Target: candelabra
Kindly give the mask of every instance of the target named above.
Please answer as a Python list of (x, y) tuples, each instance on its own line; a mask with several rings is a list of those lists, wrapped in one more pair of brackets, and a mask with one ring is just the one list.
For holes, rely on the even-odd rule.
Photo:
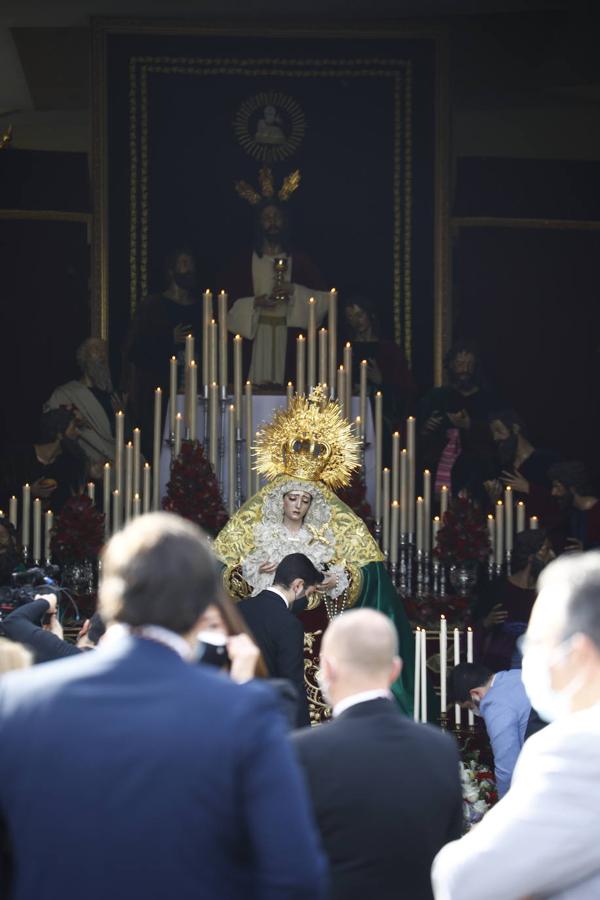
[(236, 464), (235, 475), (236, 479), (235, 492), (235, 505), (238, 510), (244, 501), (242, 483), (242, 470), (243, 448), (245, 441), (241, 433), (239, 426), (236, 430), (236, 437), (235, 441), (236, 447)]
[(219, 485), (222, 497), (224, 495), (225, 475), (225, 427), (226, 417), (227, 395), (227, 389), (225, 385), (222, 385), (220, 390), (219, 409), (220, 420), (219, 423), (218, 449), (218, 456), (217, 467)]

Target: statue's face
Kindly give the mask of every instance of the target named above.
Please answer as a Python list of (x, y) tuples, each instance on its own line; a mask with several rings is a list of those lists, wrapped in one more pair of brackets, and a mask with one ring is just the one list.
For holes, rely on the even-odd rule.
[(267, 206), (262, 211), (260, 219), (261, 226), (263, 231), (266, 236), (271, 237), (280, 235), (283, 229), (284, 222), (282, 212), (275, 206)]
[(284, 522), (297, 523), (303, 521), (309, 509), (312, 499), (310, 494), (300, 491), (292, 491), (285, 494), (283, 498), (283, 518)]

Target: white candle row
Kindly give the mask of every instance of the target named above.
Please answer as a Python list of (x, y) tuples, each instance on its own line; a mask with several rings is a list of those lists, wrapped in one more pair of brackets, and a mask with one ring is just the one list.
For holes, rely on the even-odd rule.
[[(415, 721), (427, 722), (427, 640), (428, 634), (426, 629), (417, 627), (415, 631), (415, 655), (413, 716)], [(440, 708), (442, 716), (446, 716), (447, 700), (448, 656), (448, 630), (446, 617), (442, 614), (438, 634), (439, 643), (440, 681)], [(460, 647), (461, 643), (460, 632), (459, 628), (453, 628), (453, 665), (457, 666), (460, 662)], [(466, 658), (467, 662), (473, 663), (473, 631), (469, 626), (466, 630)], [(461, 707), (455, 703), (455, 722), (456, 726), (461, 726)], [(471, 727), (474, 723), (473, 712), (469, 711), (468, 721)], [(435, 632), (431, 632), (431, 637), (435, 637)]]

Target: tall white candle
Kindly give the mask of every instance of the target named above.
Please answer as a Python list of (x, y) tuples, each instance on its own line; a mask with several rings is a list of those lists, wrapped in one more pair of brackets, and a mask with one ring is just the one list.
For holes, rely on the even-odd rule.
[(511, 486), (507, 485), (504, 493), (505, 515), (506, 545), (506, 553), (512, 553), (513, 547), (513, 536), (514, 532), (513, 515), (513, 492)]
[(337, 395), (341, 413), (343, 417), (347, 416), (346, 400), (345, 373), (344, 366), (340, 365), (337, 371)]
[(442, 717), (446, 715), (447, 701), (447, 621), (444, 615), (440, 616), (440, 646), (439, 650), (440, 654), (440, 704)]
[(173, 355), (170, 359), (169, 368), (170, 375), (169, 380), (169, 430), (171, 435), (174, 435), (175, 425), (175, 418), (177, 410), (177, 358)]
[(424, 551), (424, 540), (425, 534), (424, 521), (425, 523), (424, 514), (424, 502), (422, 497), (418, 497), (416, 500), (416, 547), (417, 551)]
[(246, 471), (246, 489), (247, 499), (253, 495), (252, 470), (252, 458), (253, 422), (252, 383), (247, 381), (245, 387), (245, 445), (246, 463), (245, 467)]
[(188, 427), (189, 419), (189, 405), (190, 401), (189, 384), (189, 367), (191, 362), (195, 356), (195, 343), (193, 335), (189, 334), (186, 336), (185, 349), (184, 374), (184, 393), (185, 397), (184, 402), (184, 416), (186, 428)]
[(391, 480), (392, 478), (391, 494), (392, 500), (400, 501), (400, 433), (396, 431), (392, 435), (392, 453)]
[(132, 518), (138, 517), (141, 513), (141, 499), (140, 494), (136, 492), (133, 496), (132, 501)]
[(124, 505), (124, 521), (128, 522), (131, 516), (131, 503), (133, 491), (133, 446), (132, 442), (128, 442), (125, 446), (125, 485), (123, 501)]
[(399, 504), (397, 500), (393, 500), (391, 504), (391, 526), (390, 549), (390, 561), (393, 565), (397, 565), (398, 559), (399, 531)]
[(179, 411), (176, 415), (172, 461), (178, 458), (181, 452), (182, 433), (183, 425), (183, 416)]
[(209, 324), (209, 386), (217, 382), (218, 373), (217, 372), (218, 327), (217, 322), (212, 318)]
[(198, 398), (197, 375), (197, 366), (196, 361), (192, 360), (189, 367), (189, 418), (188, 422), (189, 426), (190, 439), (195, 442), (198, 436), (197, 421)]
[(384, 554), (389, 554), (390, 542), (390, 490), (391, 486), (390, 481), (390, 469), (386, 467), (382, 472), (382, 491), (383, 513), (382, 540), (382, 547)]
[(524, 502), (521, 500), (517, 502), (516, 509), (516, 530), (518, 534), (526, 529), (526, 511)]
[(41, 554), (42, 550), (41, 541), (42, 511), (40, 498), (35, 498), (33, 501), (33, 559), (35, 563), (39, 563), (42, 561)]
[(408, 490), (409, 494), (408, 503), (409, 517), (408, 528), (409, 534), (414, 534), (415, 528), (415, 480), (416, 458), (416, 419), (411, 415), (407, 420), (406, 425), (408, 460)]
[(495, 551), (495, 561), (497, 566), (502, 566), (504, 559), (504, 507), (502, 501), (498, 501), (496, 505), (496, 528)]
[(443, 524), (445, 514), (448, 510), (449, 494), (449, 489), (447, 485), (442, 485), (440, 491), (440, 518)]
[(117, 411), (115, 418), (115, 490), (119, 491), (118, 499), (122, 490), (123, 482), (124, 423), (124, 415), (123, 411)]
[(23, 487), (22, 492), (22, 511), (21, 540), (25, 558), (29, 557), (30, 541), (30, 527), (31, 505), (31, 490), (30, 486), (27, 482)]
[(404, 537), (408, 534), (409, 520), (409, 489), (408, 466), (408, 453), (407, 449), (402, 449), (400, 456), (400, 493), (401, 515), (401, 533)]
[(286, 398), (287, 408), (289, 409), (293, 399), (294, 389), (293, 382), (289, 381), (286, 388)]
[(345, 389), (346, 393), (345, 400), (346, 417), (351, 420), (352, 418), (352, 406), (353, 384), (352, 353), (352, 345), (348, 341), (344, 347), (344, 352), (343, 357), (344, 361), (345, 381)]
[(495, 519), (492, 514), (488, 514), (487, 518), (488, 534), (490, 546), (490, 556), (494, 562), (495, 560), (495, 528), (496, 530)]
[(160, 387), (155, 390), (154, 405), (154, 421), (153, 444), (153, 455), (152, 462), (155, 474), (154, 483), (154, 489), (153, 508), (158, 510), (159, 506), (160, 476), (160, 459), (162, 443), (161, 423), (162, 419), (162, 391)]
[(95, 504), (95, 482), (91, 481), (87, 483), (87, 495), (90, 500)]
[(10, 497), (9, 504), (9, 521), (16, 530), (18, 526), (18, 504), (17, 497), (14, 495)]
[(375, 395), (375, 514), (376, 522), (381, 522), (382, 508), (381, 486), (383, 451), (383, 396), (381, 391), (377, 391)]
[(228, 302), (228, 295), (224, 290), (220, 290), (218, 297), (218, 320), (219, 342), (219, 381), (222, 395), (226, 395), (228, 382), (228, 344), (227, 340), (228, 336), (227, 322)]
[(424, 531), (424, 552), (429, 554), (431, 550), (430, 536), (431, 532), (429, 526), (431, 522), (431, 470), (425, 469), (423, 473), (423, 492), (424, 514), (424, 520), (425, 524)]
[(420, 628), (418, 626), (415, 631), (415, 659), (414, 682), (414, 721), (417, 722), (420, 720), (420, 682), (421, 666), (420, 662), (421, 648)]
[(134, 428), (132, 436), (133, 440), (132, 467), (133, 465), (132, 494), (136, 493), (140, 493), (141, 485), (141, 432), (139, 428)]
[(241, 429), (242, 401), (242, 337), (237, 333), (233, 339), (234, 375), (234, 394), (235, 416), (235, 423), (236, 431)]
[[(467, 663), (473, 663), (473, 632), (470, 626), (467, 629)], [(469, 726), (474, 727), (474, 714), (472, 710), (469, 710), (468, 715), (468, 722)]]
[(306, 337), (301, 333), (297, 338), (296, 345), (296, 391), (298, 395), (304, 394), (306, 390)]
[[(202, 385), (207, 387), (211, 380), (210, 377), (210, 324), (213, 318), (212, 292), (206, 289), (203, 293), (203, 321), (202, 344)], [(174, 415), (172, 431), (174, 432)]]
[(440, 516), (434, 516), (432, 522), (432, 551), (437, 547), (439, 528), (440, 529)]
[(535, 515), (530, 517), (529, 524), (530, 530), (537, 530), (539, 527), (539, 521), (538, 516), (535, 516)]
[(103, 501), (104, 523), (104, 534), (106, 540), (110, 534), (111, 504), (111, 480), (112, 474), (111, 463), (105, 462), (103, 470)]
[(327, 350), (328, 348), (328, 332), (326, 328), (320, 328), (318, 334), (318, 380), (320, 384), (327, 384), (329, 379)]
[(189, 365), (192, 359), (194, 359), (195, 353), (195, 342), (193, 334), (190, 333), (186, 335), (185, 344), (185, 364), (186, 370)]
[(151, 507), (157, 510), (160, 508), (160, 489), (156, 490), (156, 477), (155, 479), (154, 492), (151, 487), (152, 469), (150, 464), (146, 462), (143, 469), (143, 512), (146, 513), (150, 512)]
[(51, 544), (54, 516), (52, 511), (48, 510), (45, 515), (45, 530), (44, 553), (44, 559), (47, 563), (51, 561)]
[[(454, 628), (453, 635), (454, 657), (454, 667), (460, 664), (460, 634), (458, 628)], [(455, 705), (455, 723), (457, 726), (461, 726), (461, 707), (457, 702)]]
[(362, 426), (360, 436), (361, 440), (365, 440), (367, 419), (367, 374), (368, 364), (367, 360), (362, 360), (360, 364), (359, 406), (359, 410)]
[(328, 354), (328, 382), (332, 391), (335, 391), (336, 385), (337, 357), (337, 292), (334, 287), (330, 292), (329, 297), (328, 320), (328, 341), (329, 345)]
[(317, 378), (317, 356), (316, 333), (316, 301), (314, 297), (308, 298), (308, 317), (307, 340), (307, 370), (308, 388), (309, 392), (316, 386)]
[(425, 628), (421, 632), (421, 706), (421, 722), (425, 723), (428, 721), (427, 706), (427, 632)]
[(234, 514), (236, 506), (235, 502), (236, 488), (236, 454), (235, 431), (235, 405), (228, 405), (227, 410), (227, 426), (228, 430), (227, 435), (227, 462), (228, 484), (228, 512), (231, 517)]
[(121, 529), (121, 509), (122, 507), (120, 494), (119, 490), (115, 489), (112, 494), (113, 498), (112, 520), (113, 534)]
[(214, 382), (209, 385), (209, 460), (215, 472), (217, 472), (218, 460), (218, 433), (219, 407), (218, 384)]

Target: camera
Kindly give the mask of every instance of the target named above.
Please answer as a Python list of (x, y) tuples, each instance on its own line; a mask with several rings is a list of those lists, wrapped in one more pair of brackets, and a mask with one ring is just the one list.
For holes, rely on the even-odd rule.
[(48, 565), (43, 567), (35, 567), (22, 571), (14, 571), (11, 576), (11, 587), (0, 587), (0, 621), (16, 608), (32, 601), (39, 595), (52, 594), (59, 596), (61, 590), (56, 581), (59, 574), (59, 566)]

